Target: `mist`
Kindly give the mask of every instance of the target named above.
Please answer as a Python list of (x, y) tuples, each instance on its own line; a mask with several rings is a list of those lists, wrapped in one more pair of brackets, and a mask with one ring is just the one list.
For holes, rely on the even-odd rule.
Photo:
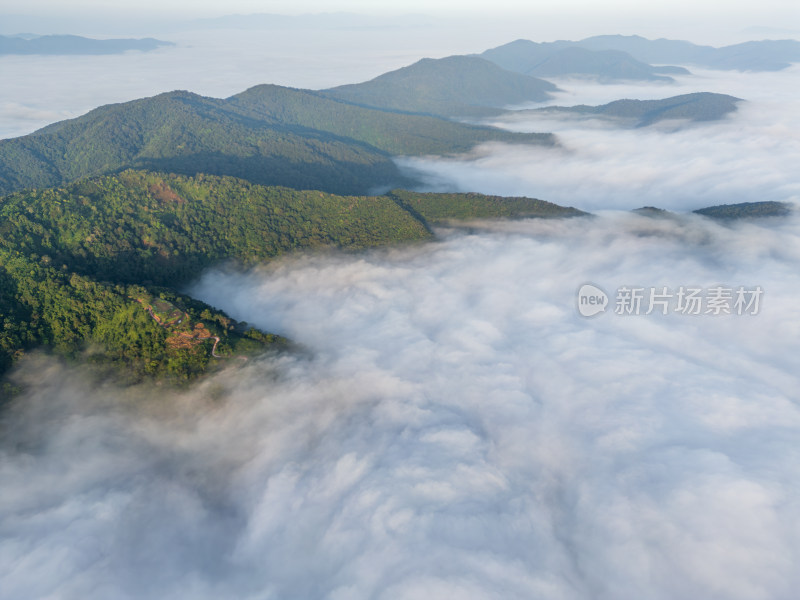
[(735, 113), (720, 121), (692, 123), (672, 121), (634, 129), (609, 120), (569, 117), (540, 116), (524, 111), (488, 123), (516, 131), (548, 131), (556, 134), (559, 144), (557, 149), (490, 144), (476, 148), (470, 156), (413, 158), (400, 159), (399, 164), (424, 182), (422, 189), (441, 191), (476, 191), (492, 194), (535, 197), (588, 210), (631, 209), (647, 205), (678, 211), (693, 210), (711, 205), (761, 201), (798, 202), (800, 185), (795, 175), (796, 156), (800, 155), (800, 114), (794, 93), (800, 83), (800, 68), (796, 67), (777, 73), (725, 73), (705, 71), (679, 78), (676, 84), (636, 84), (603, 86), (580, 80), (554, 80), (563, 91), (550, 105), (604, 104), (619, 98), (658, 99), (692, 92), (707, 91), (729, 94), (744, 99)]
[[(798, 371), (800, 219), (723, 227), (698, 216), (679, 221), (608, 212), (598, 218), (474, 224), (470, 230), (441, 230), (438, 242), (361, 254), (292, 257), (249, 271), (211, 270), (189, 291), (251, 324), (288, 335), (307, 349), (302, 356), (264, 357), (237, 364), (184, 392), (144, 386), (119, 389), (41, 357), (24, 363), (15, 375), (30, 391), (3, 414), (0, 459), (0, 572), (6, 597), (313, 598), (635, 598), (793, 598), (800, 580), (795, 566), (800, 558)], [(620, 286), (760, 285), (765, 293), (756, 315), (602, 314), (587, 320), (576, 311), (576, 290), (588, 280), (612, 294)]]

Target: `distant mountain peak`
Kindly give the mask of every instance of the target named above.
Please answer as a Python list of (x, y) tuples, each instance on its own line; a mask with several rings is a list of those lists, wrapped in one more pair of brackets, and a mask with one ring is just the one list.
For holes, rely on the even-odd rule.
[(456, 55), (437, 59), (425, 58), (405, 67), (386, 73), (366, 82), (341, 86), (321, 91), (325, 95), (361, 105), (377, 107), (383, 109), (451, 117), (477, 117), (498, 114), (502, 106), (547, 100), (557, 87), (551, 83), (538, 78), (505, 70), (492, 62), (478, 56)]

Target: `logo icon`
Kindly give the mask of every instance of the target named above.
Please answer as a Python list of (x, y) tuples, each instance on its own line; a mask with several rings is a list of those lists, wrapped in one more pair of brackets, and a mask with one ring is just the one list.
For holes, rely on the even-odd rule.
[(578, 291), (577, 300), (577, 307), (580, 314), (585, 317), (591, 317), (605, 311), (609, 302), (609, 298), (605, 291), (595, 285), (587, 283), (581, 286)]

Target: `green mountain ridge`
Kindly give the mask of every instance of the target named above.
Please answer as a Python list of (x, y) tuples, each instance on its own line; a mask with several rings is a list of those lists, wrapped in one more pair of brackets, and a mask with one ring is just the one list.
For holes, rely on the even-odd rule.
[(520, 134), (489, 127), (466, 125), (429, 116), (400, 114), (360, 107), (320, 96), (314, 92), (274, 86), (258, 86), (227, 100), (208, 98), (180, 90), (125, 103), (102, 106), (82, 116), (50, 125), (29, 135), (0, 141), (0, 195), (27, 188), (61, 185), (82, 177), (113, 173), (130, 167), (188, 174), (203, 173), (235, 176), (265, 185), (282, 185), (299, 189), (319, 189), (337, 193), (365, 193), (374, 188), (406, 187), (412, 183), (400, 173), (391, 156), (461, 153), (486, 140), (516, 143), (553, 144), (553, 137), (546, 134)]
[[(339, 196), (322, 192), (262, 186), (239, 179), (201, 174), (193, 177), (140, 171), (127, 171), (117, 174), (82, 180), (65, 187), (22, 191), (0, 198), (0, 375), (29, 350), (42, 347), (75, 359), (92, 347), (92, 360), (117, 366), (134, 377), (161, 377), (186, 381), (236, 355), (269, 348), (286, 348), (287, 340), (245, 327), (215, 309), (175, 291), (210, 267), (230, 260), (246, 266), (295, 251), (334, 248), (353, 250), (432, 239), (431, 224), (453, 219), (575, 216), (579, 211), (528, 198), (505, 199), (474, 194), (423, 194), (398, 190), (382, 196)], [(214, 355), (211, 339), (220, 337), (219, 357)]]

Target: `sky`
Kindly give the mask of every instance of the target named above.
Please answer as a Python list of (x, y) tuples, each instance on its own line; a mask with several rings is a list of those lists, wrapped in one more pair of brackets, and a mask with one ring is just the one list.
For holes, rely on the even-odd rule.
[[(108, 2), (101, 0), (76, 0), (67, 7), (58, 0), (35, 0), (24, 3), (8, 3), (4, 12), (46, 12), (50, 14), (68, 14), (74, 11), (99, 12), (104, 13), (146, 11), (166, 13), (216, 16), (226, 14), (266, 13), (289, 14), (299, 14), (315, 12), (360, 12), (370, 14), (420, 12), (452, 15), (460, 12), (497, 13), (501, 12), (523, 14), (555, 12), (554, 8), (520, 0), (500, 0), (492, 3), (489, 10), (486, 3), (476, 0), (438, 0), (434, 1), (408, 0), (401, 2), (374, 2), (366, 0), (355, 0), (331, 2), (323, 0), (300, 0), (288, 3), (283, 0), (231, 0), (223, 4), (210, 0), (174, 0), (167, 2), (152, 0), (115, 2), (111, 8)], [(778, 17), (797, 13), (796, 3), (789, 0), (770, 0), (759, 3), (757, 9), (750, 2), (725, 2), (720, 0), (656, 2), (645, 5), (634, 0), (615, 0), (602, 3), (602, 8), (592, 0), (565, 0), (558, 4), (558, 13), (589, 12), (631, 12), (639, 14), (653, 14), (669, 10), (676, 13), (713, 14), (758, 12)]]
[[(211, 18), (234, 14), (269, 14), (294, 15), (344, 12), (395, 18), (401, 15), (452, 20), (479, 19), (483, 27), (489, 29), (519, 25), (523, 19), (529, 28), (542, 27), (537, 34), (541, 39), (555, 39), (571, 32), (580, 32), (593, 25), (604, 29), (604, 33), (639, 33), (645, 35), (672, 30), (679, 38), (697, 40), (700, 36), (707, 42), (731, 40), (736, 32), (746, 29), (759, 28), (760, 35), (770, 37), (791, 35), (800, 30), (800, 8), (793, 0), (770, 0), (755, 4), (747, 2), (725, 2), (717, 0), (654, 2), (645, 3), (626, 0), (599, 3), (592, 0), (566, 0), (557, 4), (508, 0), (492, 2), (438, 0), (434, 2), (419, 0), (396, 2), (302, 0), (298, 2), (241, 0), (222, 3), (205, 0), (195, 2), (144, 0), (140, 2), (123, 1), (111, 3), (99, 0), (81, 0), (67, 4), (56, 0), (35, 0), (26, 3), (13, 0), (3, 4), (0, 10), (5, 22), (0, 22), (0, 32), (73, 33), (132, 35), (161, 32), (188, 27), (194, 19)], [(21, 29), (25, 31), (12, 31), (7, 28)]]

